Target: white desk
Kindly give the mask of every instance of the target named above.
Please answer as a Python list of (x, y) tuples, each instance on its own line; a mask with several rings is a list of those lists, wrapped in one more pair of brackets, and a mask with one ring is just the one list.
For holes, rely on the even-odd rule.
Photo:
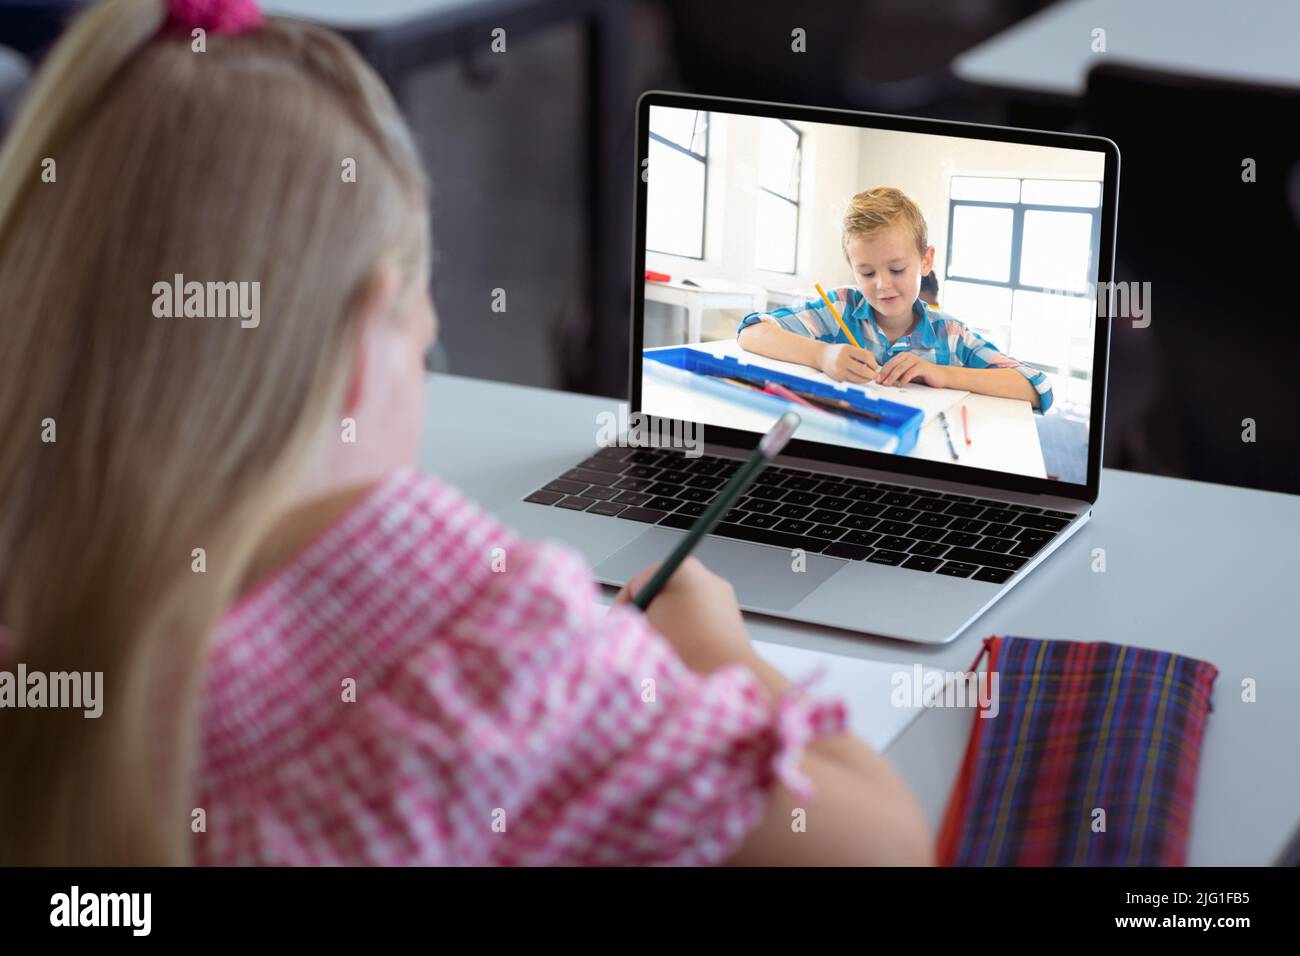
[[(1098, 63), (1114, 60), (1165, 71), (1284, 86), (1300, 86), (1300, 60), (1296, 39), (1300, 32), (1300, 4), (1292, 0), (1066, 0), (1045, 9), (953, 59), (953, 70), (959, 78), (983, 85), (1075, 98), (1085, 94), (1087, 72)], [(1106, 53), (1092, 52), (1092, 30), (1105, 29)]]
[[(971, 393), (948, 412), (960, 463), (973, 467), (993, 469), (1036, 477), (1046, 477), (1045, 463), (1032, 408), (1028, 402)], [(723, 400), (669, 384), (653, 382), (648, 375), (643, 383), (642, 406), (652, 414), (718, 426), (762, 432), (771, 426), (773, 417)], [(922, 426), (916, 447), (906, 456), (946, 462), (953, 461), (941, 422), (935, 417)], [(717, 355), (730, 355), (749, 359), (756, 358), (729, 339), (694, 346)], [(963, 403), (968, 409), (972, 441), (970, 446), (964, 445), (960, 408)], [(817, 435), (816, 439), (854, 446), (851, 441)]]
[(700, 343), (704, 311), (712, 309), (741, 309), (750, 312), (766, 310), (767, 306), (765, 290), (701, 278), (698, 285), (686, 285), (681, 280), (675, 279), (669, 282), (645, 281), (645, 300), (686, 308), (688, 317), (686, 345)]
[[(1106, 470), (1094, 518), (1030, 576), (950, 645), (926, 646), (871, 639), (833, 629), (747, 614), (753, 638), (847, 656), (954, 670), (969, 668), (983, 636), (1001, 634), (1084, 641), (1107, 640), (1175, 652), (1211, 661), (1220, 669), (1203, 747), (1188, 857), (1190, 864), (1263, 865), (1275, 862), (1300, 822), (1300, 761), (1294, 760), (1296, 735), (1300, 728), (1300, 640), (1292, 595), (1295, 589), (1294, 532), (1300, 525), (1300, 497)], [(617, 410), (618, 401), (441, 375), (429, 381), (422, 466), (456, 485), (488, 509), (499, 509), (523, 497), (592, 452), (599, 414)], [(963, 753), (971, 712), (940, 708), (923, 713), (885, 752), (911, 785), (933, 825), (938, 821)], [(1106, 548), (1108, 572), (1093, 573), (1091, 551)], [(1257, 680), (1256, 702), (1241, 701), (1242, 680)]]

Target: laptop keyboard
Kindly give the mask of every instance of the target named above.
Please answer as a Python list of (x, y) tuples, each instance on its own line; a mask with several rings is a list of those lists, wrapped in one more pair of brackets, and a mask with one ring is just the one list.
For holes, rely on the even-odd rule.
[[(998, 584), (1006, 581), (1076, 517), (1067, 512), (773, 465), (768, 466), (713, 531), (713, 535), (836, 557)], [(740, 464), (735, 460), (705, 455), (689, 458), (680, 450), (605, 447), (524, 499), (537, 504), (688, 530)]]

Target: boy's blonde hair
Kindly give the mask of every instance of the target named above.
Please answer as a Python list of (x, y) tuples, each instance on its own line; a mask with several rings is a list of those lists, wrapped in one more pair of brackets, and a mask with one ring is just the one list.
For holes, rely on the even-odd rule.
[(924, 256), (929, 245), (927, 226), (920, 207), (898, 188), (880, 186), (860, 192), (853, 197), (844, 216), (842, 231), (842, 247), (847, 259), (847, 243), (850, 236), (869, 237), (888, 227), (901, 224), (910, 231), (916, 243), (918, 253)]
[[(398, 264), (411, 296), (424, 283), (428, 251), (425, 175), (410, 136), (381, 80), (339, 36), (308, 24), (272, 18), (244, 35), (208, 34), (206, 52), (193, 52), (188, 31), (170, 29), (163, 0), (104, 0), (80, 16), (50, 53), (0, 154), (0, 435), (0, 608), (29, 670), (103, 672), (102, 718), (85, 720), (80, 710), (22, 709), (5, 713), (0, 747), (0, 864), (173, 864), (190, 860), (201, 697), (209, 637), (306, 469), (309, 450), (342, 401), (365, 285), (380, 265)], [(186, 279), (261, 282), (261, 325), (246, 329), (227, 319), (160, 319), (152, 312), (154, 282)], [(354, 161), (355, 182), (341, 174)]]

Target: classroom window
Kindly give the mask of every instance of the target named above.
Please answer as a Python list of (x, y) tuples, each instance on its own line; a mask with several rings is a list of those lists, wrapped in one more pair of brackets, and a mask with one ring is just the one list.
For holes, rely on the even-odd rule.
[(708, 136), (709, 116), (708, 112), (655, 106), (651, 111), (649, 126), (649, 167), (647, 209), (647, 250), (682, 257), (702, 259), (704, 251), (708, 168)]
[(949, 225), (945, 283), (941, 291), (941, 306), (1004, 351), (1069, 385), (1057, 398), (1083, 405), (1089, 401), (1094, 304), (1092, 285), (1099, 241), (1101, 186), (1100, 181), (954, 176), (950, 181)]
[(760, 130), (760, 166), (756, 199), (755, 262), (757, 269), (788, 274), (796, 273), (799, 218), (800, 172), (802, 157), (802, 136), (796, 127), (786, 121), (764, 118)]

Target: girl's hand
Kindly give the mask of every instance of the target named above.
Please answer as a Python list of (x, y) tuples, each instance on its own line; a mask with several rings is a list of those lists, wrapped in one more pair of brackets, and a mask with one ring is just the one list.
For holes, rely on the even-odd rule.
[(879, 366), (872, 352), (847, 344), (825, 344), (820, 353), (818, 366), (820, 371), (837, 381), (847, 381), (857, 383), (865, 383), (875, 380)]
[[(749, 640), (732, 586), (724, 579), (712, 573), (695, 557), (686, 559), (651, 603), (645, 613), (650, 624), (671, 643), (689, 668), (698, 673), (708, 673), (726, 664), (749, 663), (757, 656)], [(655, 565), (636, 575), (616, 596), (615, 604), (627, 603), (648, 582), (659, 565)]]
[(934, 364), (910, 352), (904, 352), (887, 361), (878, 374), (876, 381), (882, 385), (903, 385), (913, 381), (933, 387), (948, 387), (948, 367)]

